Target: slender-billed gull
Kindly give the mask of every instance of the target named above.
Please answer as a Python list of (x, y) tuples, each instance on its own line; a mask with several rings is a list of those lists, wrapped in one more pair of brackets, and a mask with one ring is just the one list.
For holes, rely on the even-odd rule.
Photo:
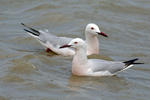
[[(59, 54), (65, 56), (72, 56), (76, 53), (75, 52), (74, 50), (70, 48), (66, 48), (60, 49), (59, 47), (62, 45), (68, 44), (73, 38), (65, 37), (59, 37), (49, 33), (48, 31), (38, 30), (35, 29), (28, 26), (23, 23), (21, 23), (21, 24), (26, 27), (25, 28), (24, 30), (39, 41), (43, 46), (47, 48), (46, 51), (48, 52), (50, 50), (56, 53), (57, 54)], [(97, 35), (101, 35), (105, 37), (109, 37), (103, 32), (101, 32), (99, 28), (96, 24), (91, 23), (87, 25), (85, 29), (85, 34), (86, 40), (85, 40), (87, 43), (87, 55), (98, 54), (99, 54), (99, 42), (97, 36)]]
[(127, 69), (133, 66), (132, 64), (143, 64), (141, 63), (135, 63), (135, 61), (139, 59), (135, 58), (137, 59), (134, 59), (127, 61), (122, 62), (118, 61), (109, 61), (97, 59), (88, 59), (86, 54), (86, 50), (87, 46), (86, 47), (86, 42), (79, 38), (76, 38), (72, 40), (71, 41), (68, 45), (64, 45), (59, 48), (63, 48), (70, 47), (75, 49), (75, 54), (73, 58), (72, 65), (72, 72), (74, 75), (83, 76), (109, 76), (116, 75), (117, 73)]

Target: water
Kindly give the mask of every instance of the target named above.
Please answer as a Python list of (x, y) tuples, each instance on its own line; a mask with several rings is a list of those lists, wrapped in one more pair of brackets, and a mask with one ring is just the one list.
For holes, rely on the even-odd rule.
[[(0, 3), (0, 70), (0, 100), (78, 100), (76, 99), (85, 100), (149, 100), (150, 96), (150, 58), (150, 20), (150, 1), (148, 0), (84, 0), (1, 0)], [(113, 77), (78, 77), (71, 74), (71, 57), (64, 57), (50, 53), (46, 53), (43, 48), (36, 40), (32, 38), (23, 31), (23, 27), (19, 24), (22, 22), (40, 29), (49, 29), (53, 34), (74, 37), (80, 37), (84, 38), (84, 29), (86, 25), (91, 22), (98, 24), (101, 30), (108, 34), (110, 38), (99, 37), (100, 41), (100, 53), (113, 59), (114, 60), (126, 60), (139, 57), (140, 61), (146, 63), (143, 65), (137, 65), (134, 67)]]

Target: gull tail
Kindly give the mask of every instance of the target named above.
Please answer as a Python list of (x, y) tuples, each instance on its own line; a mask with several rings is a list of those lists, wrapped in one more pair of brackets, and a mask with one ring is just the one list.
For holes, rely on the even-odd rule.
[(122, 62), (123, 64), (124, 62), (125, 66), (122, 70), (118, 71), (113, 74), (114, 75), (118, 74), (118, 73), (128, 69), (134, 66), (132, 65), (135, 64), (143, 64), (145, 63), (134, 62), (140, 59), (136, 58), (134, 59)]
[(27, 31), (25, 32), (30, 33), (30, 35), (34, 37), (38, 37), (41, 33), (39, 31), (28, 26), (23, 23), (20, 24), (27, 28), (28, 29), (24, 29), (24, 31)]
[(145, 63), (140, 63), (136, 62), (138, 63), (134, 62), (140, 59), (136, 58), (131, 60), (126, 61), (122, 62), (127, 66), (129, 66), (133, 64), (143, 64)]

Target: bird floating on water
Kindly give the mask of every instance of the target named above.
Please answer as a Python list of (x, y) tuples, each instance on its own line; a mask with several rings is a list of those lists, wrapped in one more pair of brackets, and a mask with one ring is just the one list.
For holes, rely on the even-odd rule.
[(67, 48), (67, 47), (76, 49), (75, 50), (75, 54), (73, 58), (72, 65), (72, 72), (74, 75), (83, 76), (111, 76), (116, 75), (116, 74), (125, 70), (133, 66), (133, 64), (144, 64), (142, 63), (136, 63), (135, 61), (139, 60), (138, 59), (138, 58), (127, 61), (122, 62), (118, 61), (109, 61), (97, 59), (88, 59), (86, 53), (87, 45), (85, 41), (79, 38), (76, 38), (72, 40), (71, 41), (69, 44), (61, 46), (60, 49), (63, 48)]
[[(30, 35), (37, 39), (46, 49), (47, 52), (51, 51), (57, 54), (59, 54), (65, 56), (72, 56), (76, 53), (75, 52), (74, 50), (70, 48), (66, 48), (60, 49), (59, 47), (63, 45), (67, 44), (74, 38), (64, 37), (59, 37), (49, 33), (48, 31), (38, 30), (35, 29), (24, 24), (25, 23), (20, 23), (26, 28), (24, 30)], [(97, 36), (97, 35), (101, 35), (105, 37), (108, 37), (108, 35), (107, 35), (103, 32), (101, 32), (99, 28), (96, 24), (91, 23), (87, 25), (85, 29), (85, 36), (86, 40), (85, 40), (87, 44), (87, 49), (86, 54), (89, 55), (95, 54), (99, 54), (99, 42)]]

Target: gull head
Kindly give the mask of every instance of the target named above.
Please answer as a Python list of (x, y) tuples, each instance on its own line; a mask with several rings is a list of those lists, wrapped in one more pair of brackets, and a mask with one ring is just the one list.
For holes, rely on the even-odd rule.
[(80, 38), (76, 38), (72, 40), (71, 40), (69, 44), (61, 46), (60, 48), (72, 47), (73, 48), (77, 49), (82, 48), (86, 48), (86, 44), (85, 41)]
[(106, 34), (103, 32), (101, 32), (98, 26), (99, 25), (93, 24), (95, 23), (91, 23), (87, 25), (85, 30), (86, 34), (88, 34), (94, 36), (101, 35), (105, 37), (108, 37), (107, 34)]

